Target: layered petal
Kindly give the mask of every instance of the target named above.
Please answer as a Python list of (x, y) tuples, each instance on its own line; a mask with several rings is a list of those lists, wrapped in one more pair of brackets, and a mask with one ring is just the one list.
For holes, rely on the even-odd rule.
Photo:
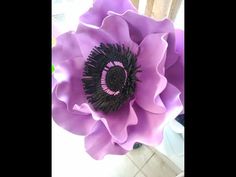
[(110, 154), (114, 154), (121, 155), (127, 153), (127, 151), (121, 147), (116, 143), (114, 143), (112, 142), (112, 138), (106, 128), (102, 122), (98, 121), (92, 132), (93, 133), (91, 133), (85, 137), (85, 148), (88, 153), (95, 159), (97, 160), (102, 159), (105, 155)]
[(134, 125), (138, 123), (138, 119), (136, 113), (133, 108), (134, 99), (121, 107), (117, 112), (113, 112), (103, 116), (101, 119), (108, 131), (112, 137), (112, 141), (114, 142), (123, 143), (128, 138), (127, 129), (129, 126)]
[(166, 78), (164, 76), (164, 64), (166, 56), (167, 44), (166, 39), (165, 41), (166, 34), (160, 33), (156, 34), (151, 34), (147, 36), (143, 40), (140, 45), (140, 52), (138, 58), (138, 63), (141, 67), (141, 72), (137, 76), (140, 81), (141, 82), (137, 82), (137, 86), (135, 96), (137, 104), (145, 110), (154, 113), (163, 113), (166, 109), (159, 96), (160, 93), (165, 89), (167, 82)]
[(166, 123), (174, 119), (180, 114), (183, 109), (183, 105), (181, 100), (180, 97), (181, 92), (175, 86), (170, 83), (168, 83), (164, 91), (162, 92), (160, 96), (167, 110), (165, 114), (166, 118), (165, 123)]
[(128, 138), (126, 142), (121, 144), (120, 144), (123, 148), (127, 150), (131, 150), (135, 142), (139, 142), (148, 145), (153, 146), (157, 146), (162, 141), (163, 135), (163, 131), (164, 127), (168, 122), (176, 117), (182, 111), (183, 107), (179, 97), (180, 93), (179, 90), (172, 85), (171, 84), (167, 84), (166, 89), (162, 92), (160, 96), (166, 108), (166, 112), (162, 114), (158, 114), (152, 113), (141, 108), (138, 104), (134, 103), (133, 107), (138, 117), (138, 124), (133, 126), (128, 127)]
[[(160, 20), (158, 21), (142, 15), (140, 15), (134, 12), (129, 10), (130, 11), (125, 12), (122, 14), (116, 14), (122, 17), (128, 23), (130, 32), (131, 39), (138, 44), (140, 44), (145, 37), (150, 34), (159, 33), (170, 33), (170, 35), (168, 35), (168, 40), (173, 37), (174, 33), (174, 27), (172, 22), (168, 19)], [(111, 12), (108, 13), (111, 14), (115, 14), (117, 13)]]
[(134, 100), (130, 100), (132, 101), (125, 103), (117, 112), (113, 112), (108, 114), (101, 113), (103, 112), (95, 111), (89, 104), (85, 103), (81, 104), (80, 106), (76, 105), (74, 106), (74, 110), (87, 114), (91, 114), (94, 120), (102, 122), (112, 138), (112, 142), (122, 143), (126, 140), (128, 136), (127, 132), (127, 128), (132, 125), (134, 125), (138, 123), (138, 119), (136, 113), (133, 108), (133, 106)]
[(134, 104), (134, 106), (133, 106), (137, 116), (138, 116), (138, 124), (133, 126), (128, 127), (128, 138), (125, 143), (120, 144), (120, 146), (127, 150), (132, 150), (134, 144), (137, 142), (144, 144), (154, 146), (152, 145), (157, 145), (161, 142), (162, 138), (162, 133), (163, 129), (159, 127), (164, 122), (165, 118), (165, 114), (157, 114), (149, 112), (140, 107), (138, 104)]
[[(184, 34), (182, 30), (176, 30), (175, 34), (175, 52), (170, 55), (168, 55), (167, 60), (168, 61), (175, 61), (174, 63), (170, 64), (166, 70), (166, 77), (168, 81), (169, 82), (179, 89), (181, 93), (180, 97), (183, 104), (184, 104)], [(176, 58), (178, 59), (175, 59)]]
[(81, 57), (81, 54), (79, 44), (75, 33), (73, 32), (67, 32), (57, 37), (56, 42), (56, 46), (52, 48), (52, 62), (55, 66), (66, 60), (71, 59), (77, 57)]
[(74, 60), (68, 60), (55, 67), (54, 76), (56, 79), (58, 83), (57, 84), (57, 88), (55, 91), (55, 93), (58, 99), (66, 104), (69, 111), (73, 111), (73, 108), (75, 104), (79, 105), (87, 102), (87, 100), (84, 93), (82, 81), (81, 82), (83, 69), (84, 62), (82, 58), (74, 58)]
[(89, 26), (82, 24), (80, 24), (76, 32), (78, 35), (79, 43), (81, 50), (82, 55), (84, 59), (87, 59), (93, 48), (100, 45), (100, 43), (116, 43), (116, 41), (110, 35), (100, 28), (93, 28)]
[(111, 15), (107, 17), (104, 20), (101, 28), (105, 31), (111, 35), (116, 42), (117, 43), (121, 45), (123, 44), (127, 47), (129, 47), (131, 51), (135, 54), (137, 54), (138, 50), (138, 45), (134, 42), (132, 40), (130, 36), (129, 29), (129, 27), (127, 23), (124, 19), (117, 15)]
[(87, 58), (91, 52), (94, 47), (100, 45), (100, 43), (120, 44), (124, 44), (127, 48), (128, 46), (135, 55), (138, 51), (138, 45), (134, 42), (132, 41), (130, 37), (128, 25), (125, 20), (124, 20), (119, 16), (115, 15), (111, 15), (109, 16), (108, 16), (104, 19), (102, 24), (101, 27), (98, 27), (94, 28), (90, 26), (84, 24), (80, 24), (76, 32), (79, 40), (81, 51), (82, 54), (84, 58)]
[(120, 14), (126, 12), (124, 11), (130, 10), (137, 11), (130, 0), (112, 0), (112, 3), (111, 0), (95, 0), (92, 7), (84, 14), (80, 17), (80, 21), (91, 25), (99, 26), (101, 25), (104, 18), (108, 15), (107, 13), (108, 11), (112, 11)]
[(90, 133), (94, 126), (96, 122), (96, 121), (91, 118), (91, 115), (82, 115), (74, 113), (75, 112), (68, 111), (66, 103), (58, 99), (56, 95), (56, 91), (58, 86), (56, 86), (52, 94), (52, 116), (54, 120), (57, 124), (65, 129), (70, 132), (80, 135), (86, 135)]
[[(155, 20), (151, 18), (144, 16), (128, 10), (129, 11), (122, 13), (124, 14), (118, 14), (114, 12), (109, 12), (110, 15), (115, 14), (122, 17), (128, 24), (131, 38), (135, 43), (140, 44), (145, 37), (150, 34), (163, 33), (169, 34), (168, 35), (167, 41), (168, 45), (167, 57), (171, 57), (171, 60), (166, 60), (165, 65), (166, 70), (169, 66), (170, 66), (174, 64), (178, 59), (178, 55), (176, 55), (176, 46), (175, 37), (176, 33), (172, 22), (168, 19), (167, 18), (162, 20)], [(144, 29), (143, 25), (144, 26), (146, 27)]]

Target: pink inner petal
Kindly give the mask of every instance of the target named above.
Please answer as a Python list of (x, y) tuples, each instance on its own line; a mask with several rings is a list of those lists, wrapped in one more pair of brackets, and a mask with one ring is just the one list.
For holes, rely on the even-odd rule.
[(178, 89), (172, 85), (168, 83), (166, 89), (162, 92), (160, 96), (166, 108), (166, 112), (161, 114), (152, 113), (144, 110), (138, 104), (134, 103), (133, 105), (134, 111), (135, 111), (138, 118), (138, 124), (133, 126), (129, 126), (128, 129), (128, 138), (124, 143), (120, 144), (123, 148), (127, 150), (131, 150), (135, 142), (139, 142), (148, 145), (152, 146), (156, 146), (160, 144), (162, 140), (163, 136), (163, 131), (164, 127), (167, 123), (175, 118), (180, 114), (183, 109), (183, 106), (181, 102), (179, 97), (180, 93)]
[(79, 43), (82, 55), (85, 59), (87, 59), (93, 48), (100, 45), (100, 43), (116, 43), (112, 36), (111, 36), (103, 30), (99, 28), (92, 28), (83, 24), (80, 24), (78, 28), (76, 33), (77, 33)]
[(163, 74), (164, 68), (163, 70), (165, 59), (165, 55), (167, 47), (167, 42), (163, 39), (167, 34), (160, 34), (151, 34), (145, 37), (140, 46), (140, 53), (138, 57), (138, 63), (141, 67), (142, 72), (137, 75), (138, 79), (142, 81), (137, 83), (137, 87), (135, 95), (136, 97), (136, 103), (145, 110), (154, 113), (164, 113), (166, 109), (165, 108), (160, 99), (158, 101), (158, 95), (166, 88), (167, 81)]
[(170, 33), (169, 38), (171, 38), (171, 41), (174, 34), (174, 27), (172, 22), (168, 19), (167, 18), (162, 20), (155, 20), (151, 18), (141, 15), (131, 10), (128, 10), (122, 14), (118, 14), (113, 12), (110, 12), (110, 15), (115, 14), (121, 16), (127, 23), (129, 27), (129, 29), (130, 35), (132, 40), (138, 44), (140, 44), (143, 39), (148, 35), (150, 34), (161, 33)]
[(100, 26), (103, 20), (107, 15), (108, 11), (113, 11), (117, 13), (122, 13), (128, 10), (131, 10), (136, 11), (136, 8), (135, 8), (130, 0), (98, 0), (94, 1), (93, 7), (89, 9), (86, 13), (81, 16), (80, 19), (81, 22), (93, 25)]
[(138, 52), (138, 45), (133, 41), (132, 40), (130, 36), (129, 27), (126, 21), (123, 19), (118, 15), (110, 15), (105, 18), (101, 27), (101, 28), (112, 36), (115, 41), (117, 41), (118, 44), (123, 44), (127, 47), (129, 47), (131, 51), (135, 54), (139, 53)]
[(124, 143), (120, 144), (124, 149), (128, 150), (132, 150), (133, 146), (136, 142), (142, 143), (148, 145), (154, 146), (158, 145), (161, 141), (163, 136), (162, 133), (163, 129), (158, 127), (160, 127), (161, 126), (165, 119), (165, 114), (157, 114), (146, 111), (136, 104), (134, 104), (133, 107), (138, 117), (138, 124), (133, 126), (128, 127), (128, 137), (126, 141)]
[(134, 100), (133, 100), (121, 107), (117, 112), (113, 112), (106, 115), (103, 114), (101, 120), (104, 124), (108, 130), (111, 135), (114, 142), (118, 142), (120, 143), (126, 141), (126, 140), (128, 136), (127, 132), (127, 128), (128, 126), (137, 124), (138, 122), (137, 116), (132, 106), (134, 102)]

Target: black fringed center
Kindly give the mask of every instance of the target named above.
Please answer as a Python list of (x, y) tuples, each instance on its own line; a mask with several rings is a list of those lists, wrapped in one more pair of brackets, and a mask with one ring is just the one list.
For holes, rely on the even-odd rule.
[(111, 90), (116, 92), (117, 91), (123, 90), (122, 89), (123, 85), (124, 87), (126, 76), (125, 72), (123, 68), (118, 66), (115, 66), (110, 68), (106, 75), (106, 81), (107, 87)]
[(87, 97), (88, 102), (93, 106), (95, 110), (99, 110), (107, 113), (117, 111), (125, 102), (133, 97), (135, 91), (137, 78), (136, 77), (136, 73), (141, 71), (139, 70), (140, 66), (135, 65), (137, 60), (135, 55), (131, 52), (129, 48), (125, 48), (124, 45), (112, 44), (105, 44), (101, 43), (100, 46), (94, 47), (89, 56), (85, 64), (82, 81), (85, 93)]

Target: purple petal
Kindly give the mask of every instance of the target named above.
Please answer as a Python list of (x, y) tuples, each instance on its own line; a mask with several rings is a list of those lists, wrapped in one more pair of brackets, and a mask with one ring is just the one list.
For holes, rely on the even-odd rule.
[(163, 129), (166, 124), (170, 120), (175, 118), (181, 112), (183, 108), (182, 104), (179, 98), (179, 94), (180, 94), (179, 90), (170, 84), (167, 84), (167, 85), (166, 89), (162, 92), (161, 97), (166, 108), (166, 112), (162, 114), (157, 114), (146, 111), (136, 104), (134, 103), (133, 107), (138, 117), (138, 124), (133, 126), (128, 127), (128, 138), (126, 142), (122, 144), (120, 144), (123, 148), (127, 150), (131, 150), (135, 142), (139, 142), (148, 145), (152, 146), (156, 146), (159, 145), (162, 140), (163, 136)]
[(76, 36), (76, 34), (72, 32), (68, 32), (63, 34), (58, 37), (57, 38), (56, 42), (56, 46), (52, 48), (52, 62), (55, 66), (60, 63), (66, 60), (77, 57), (81, 57), (80, 47), (79, 46)]
[(73, 110), (75, 110), (85, 114), (91, 114), (93, 119), (99, 121), (97, 120), (101, 120), (102, 115), (103, 114), (99, 112), (94, 110), (94, 109), (91, 105), (87, 103), (84, 103), (80, 105), (75, 104), (73, 108)]
[(73, 108), (75, 104), (79, 105), (87, 102), (87, 100), (84, 93), (82, 81), (81, 82), (83, 69), (84, 62), (82, 58), (76, 58), (73, 60), (68, 60), (55, 67), (54, 76), (57, 80), (58, 83), (57, 88), (55, 93), (57, 97), (59, 100), (64, 102), (67, 106), (69, 111), (73, 111)]
[(138, 45), (134, 42), (131, 39), (129, 32), (129, 28), (127, 23), (124, 19), (117, 15), (113, 15), (106, 17), (104, 20), (101, 28), (112, 36), (115, 41), (120, 44), (124, 44), (127, 48), (128, 46), (134, 54), (137, 54), (138, 50)]
[(160, 33), (155, 34), (151, 34), (147, 36), (143, 40), (140, 45), (140, 52), (138, 58), (138, 63), (141, 67), (142, 72), (137, 75), (138, 79), (142, 82), (137, 82), (136, 95), (135, 93), (136, 99), (136, 103), (145, 110), (154, 113), (161, 113), (165, 112), (165, 107), (158, 95), (165, 89), (167, 82), (166, 78), (164, 76), (164, 66), (165, 58), (167, 47), (167, 43), (165, 40), (166, 34)]
[(177, 30), (179, 29), (175, 30), (175, 35), (176, 39), (175, 43), (176, 42), (175, 46), (176, 48), (176, 52), (182, 56), (184, 55), (184, 31), (182, 30)]
[(128, 152), (122, 148), (116, 143), (112, 143), (112, 138), (106, 128), (103, 123), (99, 121), (96, 125), (93, 132), (85, 137), (85, 146), (86, 150), (90, 156), (97, 160), (102, 159), (105, 155), (109, 154), (113, 154), (122, 155)]
[(80, 135), (86, 135), (90, 133), (96, 122), (96, 121), (91, 118), (91, 115), (82, 115), (74, 113), (70, 111), (68, 111), (67, 106), (64, 102), (59, 100), (56, 95), (56, 91), (58, 86), (56, 86), (53, 92), (52, 97), (52, 115), (54, 120), (57, 124), (65, 129), (70, 132)]
[(180, 113), (183, 109), (183, 105), (180, 99), (180, 95), (182, 93), (173, 85), (169, 83), (168, 82), (166, 89), (162, 92), (160, 96), (164, 103), (166, 108), (167, 108), (166, 114), (167, 120), (165, 121), (170, 121), (172, 119), (176, 118)]
[[(176, 37), (175, 42), (176, 52), (171, 55), (169, 55), (167, 56), (167, 60), (173, 60), (176, 62), (172, 64), (166, 69), (166, 77), (168, 81), (169, 82), (179, 89), (181, 93), (180, 98), (183, 104), (184, 104), (184, 34), (182, 30), (176, 30)], [(178, 59), (173, 59), (173, 57), (177, 58)]]
[(132, 106), (133, 106), (134, 99), (124, 105), (116, 112), (107, 114), (108, 115), (104, 115), (105, 117), (106, 118), (101, 118), (101, 120), (104, 124), (111, 135), (113, 139), (113, 141), (120, 143), (122, 143), (126, 140), (128, 136), (127, 132), (127, 128), (128, 126), (137, 124), (138, 122), (137, 116)]
[[(132, 11), (128, 11), (123, 14), (119, 15), (125, 20), (126, 20), (129, 26), (130, 33), (131, 37), (132, 40), (138, 44), (148, 35), (154, 33), (173, 33), (174, 35), (174, 28), (173, 24), (170, 20), (166, 19), (159, 21), (157, 21), (148, 17), (141, 15), (138, 14)], [(168, 38), (172, 38), (172, 36), (168, 36)], [(115, 14), (111, 12), (110, 12), (110, 14)]]
[(84, 14), (80, 17), (80, 20), (81, 22), (97, 26), (101, 26), (103, 19), (107, 16), (107, 12), (109, 11), (113, 11), (120, 14), (128, 10), (132, 10), (136, 11), (136, 10), (132, 3), (128, 0), (95, 0), (95, 1), (92, 8), (91, 8)]
[(133, 126), (128, 127), (128, 138), (126, 142), (122, 144), (120, 144), (124, 149), (128, 150), (132, 150), (133, 145), (137, 142), (145, 144), (154, 146), (160, 143), (162, 139), (162, 128), (158, 127), (164, 122), (165, 118), (164, 114), (157, 114), (146, 111), (136, 104), (133, 105), (134, 109), (138, 117), (138, 124)]
[[(167, 55), (171, 57), (173, 59), (171, 60), (166, 60), (165, 67), (167, 68), (171, 65), (177, 61), (177, 56), (175, 53), (175, 30), (172, 22), (168, 19), (158, 20), (158, 21), (142, 15), (140, 15), (136, 13), (131, 11), (128, 11), (123, 14), (116, 14), (122, 17), (128, 23), (131, 39), (138, 44), (140, 44), (145, 37), (150, 34), (159, 33), (167, 33), (168, 35), (167, 44), (168, 42), (168, 50)], [(108, 14), (115, 14), (117, 13), (111, 12)]]
[(101, 27), (97, 28), (95, 28), (82, 24), (80, 24), (77, 30), (78, 37), (82, 54), (84, 58), (87, 58), (91, 52), (91, 51), (95, 46), (99, 46), (101, 42), (102, 43), (109, 43), (116, 44), (114, 43), (124, 44), (127, 48), (128, 46), (135, 55), (138, 51), (138, 45), (130, 39), (128, 24), (119, 16), (115, 15), (110, 15), (112, 16), (107, 16), (104, 20)]
[(80, 24), (76, 32), (78, 37), (79, 42), (82, 55), (86, 60), (94, 47), (100, 45), (100, 43), (116, 43), (112, 36), (111, 36), (106, 32), (102, 29), (98, 28), (94, 28), (87, 26), (83, 24)]

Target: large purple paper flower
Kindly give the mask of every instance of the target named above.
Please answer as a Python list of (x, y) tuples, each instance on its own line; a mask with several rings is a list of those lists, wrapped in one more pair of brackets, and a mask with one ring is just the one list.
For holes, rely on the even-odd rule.
[(138, 14), (131, 2), (127, 0), (96, 0), (92, 8), (80, 17), (80, 22), (75, 32), (68, 32), (58, 36), (56, 45), (52, 50), (52, 60), (55, 70), (53, 74), (52, 107), (52, 115), (55, 122), (65, 129), (75, 134), (85, 136), (85, 147), (87, 152), (95, 159), (101, 159), (107, 154), (124, 154), (133, 148), (133, 145), (137, 142), (153, 146), (158, 145), (162, 139), (163, 128), (166, 123), (180, 114), (183, 110), (184, 74), (184, 50), (183, 31), (179, 30), (175, 30), (171, 21), (167, 19), (157, 21), (147, 17)]

